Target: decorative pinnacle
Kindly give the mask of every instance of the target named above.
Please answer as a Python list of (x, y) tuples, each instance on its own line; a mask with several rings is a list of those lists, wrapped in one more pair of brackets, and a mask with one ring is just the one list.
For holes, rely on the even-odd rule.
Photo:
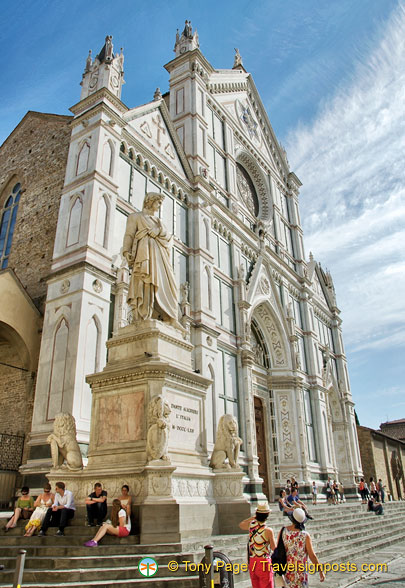
[(157, 87), (155, 91), (153, 99), (155, 100), (153, 101), (157, 101), (161, 99), (162, 99), (162, 95), (159, 87)]

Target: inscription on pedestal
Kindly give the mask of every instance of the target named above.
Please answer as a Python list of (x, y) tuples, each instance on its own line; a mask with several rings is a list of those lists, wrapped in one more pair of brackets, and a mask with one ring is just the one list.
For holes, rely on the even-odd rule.
[(177, 447), (182, 447), (192, 449), (201, 449), (198, 440), (200, 433), (200, 405), (199, 400), (177, 393), (167, 392), (165, 396), (170, 405), (171, 410), (170, 419), (170, 438), (169, 445)]

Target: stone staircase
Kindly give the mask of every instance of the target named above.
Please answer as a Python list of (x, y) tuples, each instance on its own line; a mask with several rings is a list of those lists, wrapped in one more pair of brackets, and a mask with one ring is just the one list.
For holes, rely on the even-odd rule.
[[(177, 543), (154, 545), (140, 545), (137, 535), (126, 538), (104, 537), (99, 547), (87, 548), (82, 544), (94, 534), (94, 529), (84, 526), (82, 517), (77, 517), (67, 529), (65, 537), (54, 537), (56, 529), (50, 528), (46, 537), (23, 538), (23, 523), (6, 534), (0, 530), (0, 561), (6, 568), (0, 575), (0, 588), (12, 587), (14, 570), (19, 549), (27, 549), (27, 554), (22, 588), (91, 588), (168, 587), (198, 588), (198, 572), (186, 571), (182, 562), (187, 561), (197, 563), (202, 560), (204, 544), (212, 543), (215, 550), (225, 553), (233, 563), (246, 563), (246, 535), (216, 536), (205, 540), (189, 540)], [(358, 560), (367, 553), (374, 552), (378, 561), (378, 549), (403, 540), (405, 517), (405, 502), (386, 503), (384, 517), (365, 512), (367, 506), (358, 504), (322, 505), (310, 508), (315, 520), (308, 521), (307, 528), (311, 535), (319, 559), (323, 562), (342, 562)], [(152, 578), (144, 578), (138, 570), (138, 563), (145, 556), (153, 557), (159, 565), (158, 573)], [(277, 535), (280, 528), (289, 521), (274, 506), (269, 522)], [(233, 577), (238, 588), (251, 585), (246, 572)], [(175, 572), (169, 571), (168, 566), (169, 561), (177, 561), (180, 568)]]

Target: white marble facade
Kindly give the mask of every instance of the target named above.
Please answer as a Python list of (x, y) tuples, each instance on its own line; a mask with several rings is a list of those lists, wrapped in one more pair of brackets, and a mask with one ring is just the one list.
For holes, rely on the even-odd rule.
[(212, 453), (218, 421), (225, 412), (237, 417), (242, 442), (239, 461), (245, 472), (245, 489), (253, 497), (261, 492), (255, 418), (255, 396), (263, 418), (261, 468), (271, 500), (285, 480), (293, 475), (306, 486), (331, 474), (349, 488), (361, 471), (353, 405), (342, 338), (341, 325), (332, 279), (311, 256), (306, 262), (299, 210), (299, 178), (290, 170), (286, 155), (277, 140), (252, 79), (238, 58), (233, 69), (215, 69), (200, 52), (198, 36), (188, 26), (176, 37), (175, 58), (165, 65), (170, 77), (169, 92), (163, 96), (157, 90), (151, 103), (129, 109), (120, 99), (123, 80), (123, 54), (115, 54), (109, 37), (97, 58), (88, 58), (83, 76), (81, 100), (72, 108), (74, 119), (47, 298), (31, 439), (31, 445), (44, 443), (51, 430), (56, 413), (70, 412), (75, 416), (79, 443), (89, 443), (91, 392), (84, 376), (101, 370), (106, 362), (106, 340), (127, 322), (125, 297), (129, 275), (120, 252), (127, 215), (140, 207), (146, 192), (157, 191), (166, 194), (160, 215), (174, 234), (173, 265), (178, 286), (183, 285), (179, 314), (193, 345), (193, 368), (212, 381), (203, 409), (206, 452)]

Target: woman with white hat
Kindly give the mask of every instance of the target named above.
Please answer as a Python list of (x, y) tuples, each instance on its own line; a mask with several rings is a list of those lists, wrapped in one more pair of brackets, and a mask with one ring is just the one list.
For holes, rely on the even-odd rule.
[(248, 551), (249, 555), (249, 571), (253, 588), (273, 588), (273, 573), (271, 563), (271, 553), (275, 548), (275, 540), (273, 530), (266, 526), (266, 521), (271, 511), (267, 502), (257, 505), (255, 516), (246, 519), (238, 525), (243, 530), (249, 531)]
[[(283, 528), (281, 536), (285, 547), (287, 559), (287, 570), (285, 574), (285, 583), (288, 588), (303, 588), (308, 586), (308, 578), (307, 563), (308, 557), (313, 564), (321, 566), (320, 563), (313, 549), (311, 537), (305, 529), (305, 523), (307, 519), (305, 511), (301, 508), (297, 508), (289, 515), (292, 525)], [(320, 581), (323, 582), (325, 578), (324, 573), (320, 567), (318, 569), (320, 577)]]

